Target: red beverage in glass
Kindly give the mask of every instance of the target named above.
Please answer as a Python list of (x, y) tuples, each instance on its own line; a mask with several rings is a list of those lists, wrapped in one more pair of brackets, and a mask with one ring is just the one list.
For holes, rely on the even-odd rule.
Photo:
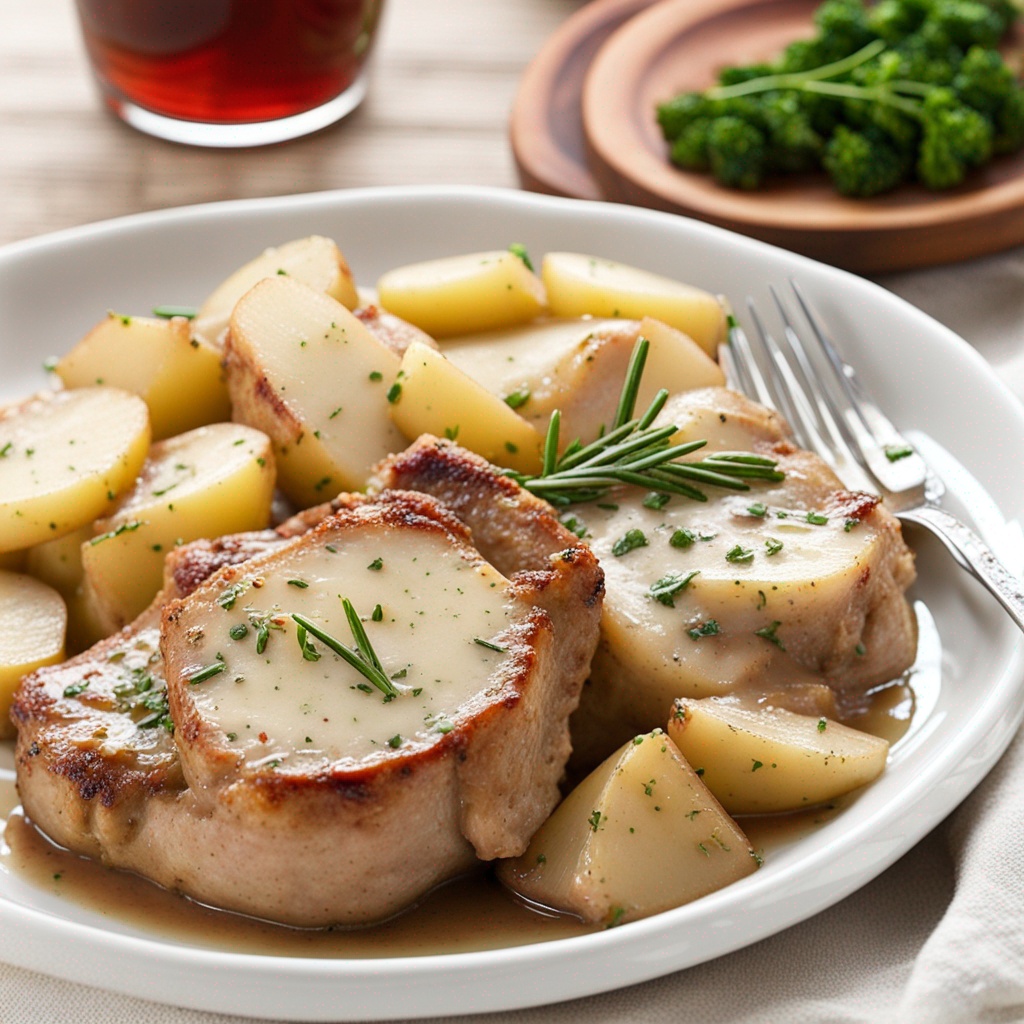
[[(247, 145), (291, 137), (331, 123), (357, 105), (365, 90), (363, 72), (380, 14), (381, 0), (77, 0), (86, 46), (106, 101), (125, 120), (147, 131), (181, 141), (220, 145)], [(166, 121), (172, 126), (168, 131), (153, 131)]]

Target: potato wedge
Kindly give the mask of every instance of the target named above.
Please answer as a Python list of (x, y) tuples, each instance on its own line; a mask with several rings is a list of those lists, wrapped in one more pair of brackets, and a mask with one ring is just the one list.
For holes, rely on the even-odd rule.
[(263, 528), (268, 524), (274, 484), (274, 466), (269, 439), (262, 433), (239, 424), (215, 424), (155, 444), (137, 482), (112, 515), (96, 522), (95, 535), (81, 546), (85, 597), (94, 605), (97, 618), (107, 632), (120, 628), (144, 610), (161, 586), (164, 556), (174, 547), (188, 541)]
[(626, 744), (579, 784), (541, 827), (522, 856), (499, 864), (498, 875), (506, 886), (536, 904), (577, 914), (586, 921), (611, 925), (643, 917), (692, 901), (753, 873), (758, 863), (748, 840), (660, 728)]
[(703, 769), (703, 780), (727, 810), (732, 814), (786, 812), (821, 804), (875, 780), (885, 768), (889, 744), (884, 740), (823, 717), (807, 716), (779, 708), (747, 705), (735, 697), (714, 697), (696, 700), (678, 699), (668, 732), (692, 766)]
[(0, 552), (23, 549), (63, 535), (88, 523), (111, 508), (116, 497), (131, 485), (144, 461), (149, 444), (150, 430), (147, 406), (139, 397), (120, 390), (102, 387), (43, 394), (0, 412)]
[(517, 413), (544, 433), (554, 409), (561, 411), (561, 440), (564, 446), (579, 438), (589, 442), (613, 421), (633, 348), (641, 335), (651, 342), (637, 401), (638, 412), (644, 410), (661, 387), (673, 394), (696, 388), (724, 384), (724, 373), (687, 335), (656, 320), (600, 319), (588, 318), (548, 319), (498, 331), (482, 332), (447, 340), (441, 348), (447, 358), (467, 374), (503, 399), (515, 399)]
[(310, 236), (267, 249), (262, 254), (240, 268), (218, 286), (203, 302), (193, 323), (193, 332), (211, 345), (220, 347), (235, 305), (242, 296), (261, 280), (276, 276), (288, 276), (332, 297), (349, 309), (354, 309), (360, 301), (350, 268), (335, 242), (322, 236)]
[(542, 439), (538, 431), (498, 397), (457, 368), (440, 353), (424, 345), (413, 343), (406, 351), (392, 396), (391, 417), (407, 439), (412, 440), (425, 433), (457, 439), (460, 444), (497, 465), (507, 466), (528, 473), (539, 471)]
[(9, 716), (13, 695), (22, 677), (37, 668), (63, 660), (66, 625), (66, 614), (64, 602), (55, 590), (26, 575), (0, 570), (0, 739), (13, 737), (15, 731)]
[(541, 313), (545, 306), (544, 288), (540, 280), (518, 256), (508, 251), (492, 251), (439, 259), (397, 268), (383, 275), (377, 283), (378, 300), (384, 308), (415, 325), (436, 338), (505, 327), (527, 322)]
[(291, 500), (304, 508), (344, 491), (364, 488), (372, 467), (387, 454), (400, 450), (407, 442), (389, 414), (388, 389), (399, 371), (400, 358), (379, 340), (353, 314), (335, 300), (286, 276), (263, 280), (238, 303), (233, 316), (225, 356), (235, 419), (266, 432), (273, 440), (280, 487)]
[(94, 535), (93, 524), (88, 524), (61, 537), (33, 547), (26, 552), (25, 572), (56, 590), (68, 603), (82, 583), (84, 572), (82, 565), (82, 545)]
[(541, 272), (551, 313), (557, 316), (579, 316), (587, 314), (603, 317), (641, 318), (645, 316), (654, 317), (687, 334), (712, 358), (725, 335), (725, 315), (721, 304), (715, 296), (698, 288), (643, 270), (605, 259), (570, 252), (553, 252), (544, 256)]
[(148, 405), (153, 439), (159, 440), (206, 424), (230, 419), (230, 404), (219, 350), (192, 335), (189, 321), (182, 316), (166, 319), (126, 316), (110, 313), (57, 363), (56, 372), (67, 388), (107, 384), (140, 396)]

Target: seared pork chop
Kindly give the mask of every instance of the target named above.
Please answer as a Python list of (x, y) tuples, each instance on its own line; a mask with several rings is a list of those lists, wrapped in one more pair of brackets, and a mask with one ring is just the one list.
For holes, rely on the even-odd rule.
[(666, 724), (675, 697), (701, 697), (741, 691), (785, 703), (788, 690), (801, 710), (807, 694), (818, 690), (841, 702), (900, 676), (914, 661), (917, 638), (916, 620), (904, 594), (914, 579), (913, 554), (903, 540), (899, 524), (874, 495), (849, 492), (821, 458), (794, 447), (779, 416), (736, 393), (715, 388), (674, 396), (659, 419), (680, 426), (674, 443), (706, 438), (709, 444), (694, 457), (716, 450), (751, 450), (772, 456), (786, 476), (780, 484), (756, 481), (743, 493), (707, 486), (707, 503), (625, 487), (598, 504), (579, 507), (589, 541), (605, 569), (608, 589), (599, 648), (572, 727), (576, 763), (592, 764), (636, 733)]
[[(568, 727), (597, 637), (603, 579), (593, 555), (530, 495), (506, 512), (517, 523), (498, 529), (504, 576), (472, 547), (465, 524), (424, 494), (391, 493), (372, 499), (345, 497), (253, 539), (263, 553), (200, 578), (217, 560), (209, 544), (177, 556), (164, 597), (133, 626), (52, 672), (39, 672), (24, 681), (15, 705), (19, 786), (26, 813), (55, 841), (219, 906), (295, 925), (362, 924), (387, 917), (476, 861), (520, 852), (554, 805), (569, 749)], [(339, 594), (349, 598), (396, 694), (388, 700), (319, 636), (356, 646)], [(457, 465), (487, 507), (476, 510), (490, 527), (496, 496), (509, 497), (508, 481), (467, 455)], [(320, 632), (301, 634), (294, 613)], [(162, 606), (164, 625), (159, 647), (155, 623)], [(523, 537), (516, 565), (514, 536)]]

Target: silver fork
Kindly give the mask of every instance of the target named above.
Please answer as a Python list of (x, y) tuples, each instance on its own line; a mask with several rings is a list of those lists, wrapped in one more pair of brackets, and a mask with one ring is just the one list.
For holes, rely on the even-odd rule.
[(789, 282), (811, 334), (802, 336), (776, 289), (770, 289), (784, 329), (781, 341), (770, 333), (753, 302), (748, 299), (754, 342), (734, 319), (727, 345), (722, 346), (721, 357), (729, 380), (744, 393), (781, 413), (788, 421), (799, 444), (824, 458), (848, 488), (878, 493), (901, 521), (914, 523), (932, 532), (944, 545), (957, 562), (989, 590), (1017, 624), (1024, 631), (1024, 588), (973, 530), (940, 506), (945, 487), (918, 452), (907, 442), (862, 387), (852, 366), (845, 362), (831, 337), (796, 282)]

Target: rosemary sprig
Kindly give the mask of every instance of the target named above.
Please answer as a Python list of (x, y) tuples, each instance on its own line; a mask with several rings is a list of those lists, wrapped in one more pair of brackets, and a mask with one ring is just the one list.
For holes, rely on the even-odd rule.
[[(360, 673), (373, 685), (384, 694), (387, 701), (400, 695), (384, 671), (381, 663), (374, 650), (350, 601), (345, 597), (343, 605), (356, 645), (356, 651), (349, 647), (301, 614), (292, 613), (291, 618), (305, 631), (318, 639)], [(304, 646), (305, 636), (300, 638), (300, 646)]]
[(742, 491), (749, 490), (748, 478), (778, 482), (785, 478), (774, 460), (751, 452), (716, 452), (698, 461), (675, 461), (707, 445), (703, 439), (673, 446), (669, 441), (678, 429), (675, 425), (651, 427), (670, 394), (662, 388), (641, 417), (633, 416), (650, 342), (641, 336), (634, 347), (611, 430), (585, 446), (576, 440), (558, 457), (561, 418), (558, 410), (552, 414), (544, 444), (541, 473), (535, 476), (505, 469), (505, 473), (530, 492), (557, 506), (600, 500), (616, 485), (630, 484), (706, 502), (708, 496), (695, 484), (712, 485)]

